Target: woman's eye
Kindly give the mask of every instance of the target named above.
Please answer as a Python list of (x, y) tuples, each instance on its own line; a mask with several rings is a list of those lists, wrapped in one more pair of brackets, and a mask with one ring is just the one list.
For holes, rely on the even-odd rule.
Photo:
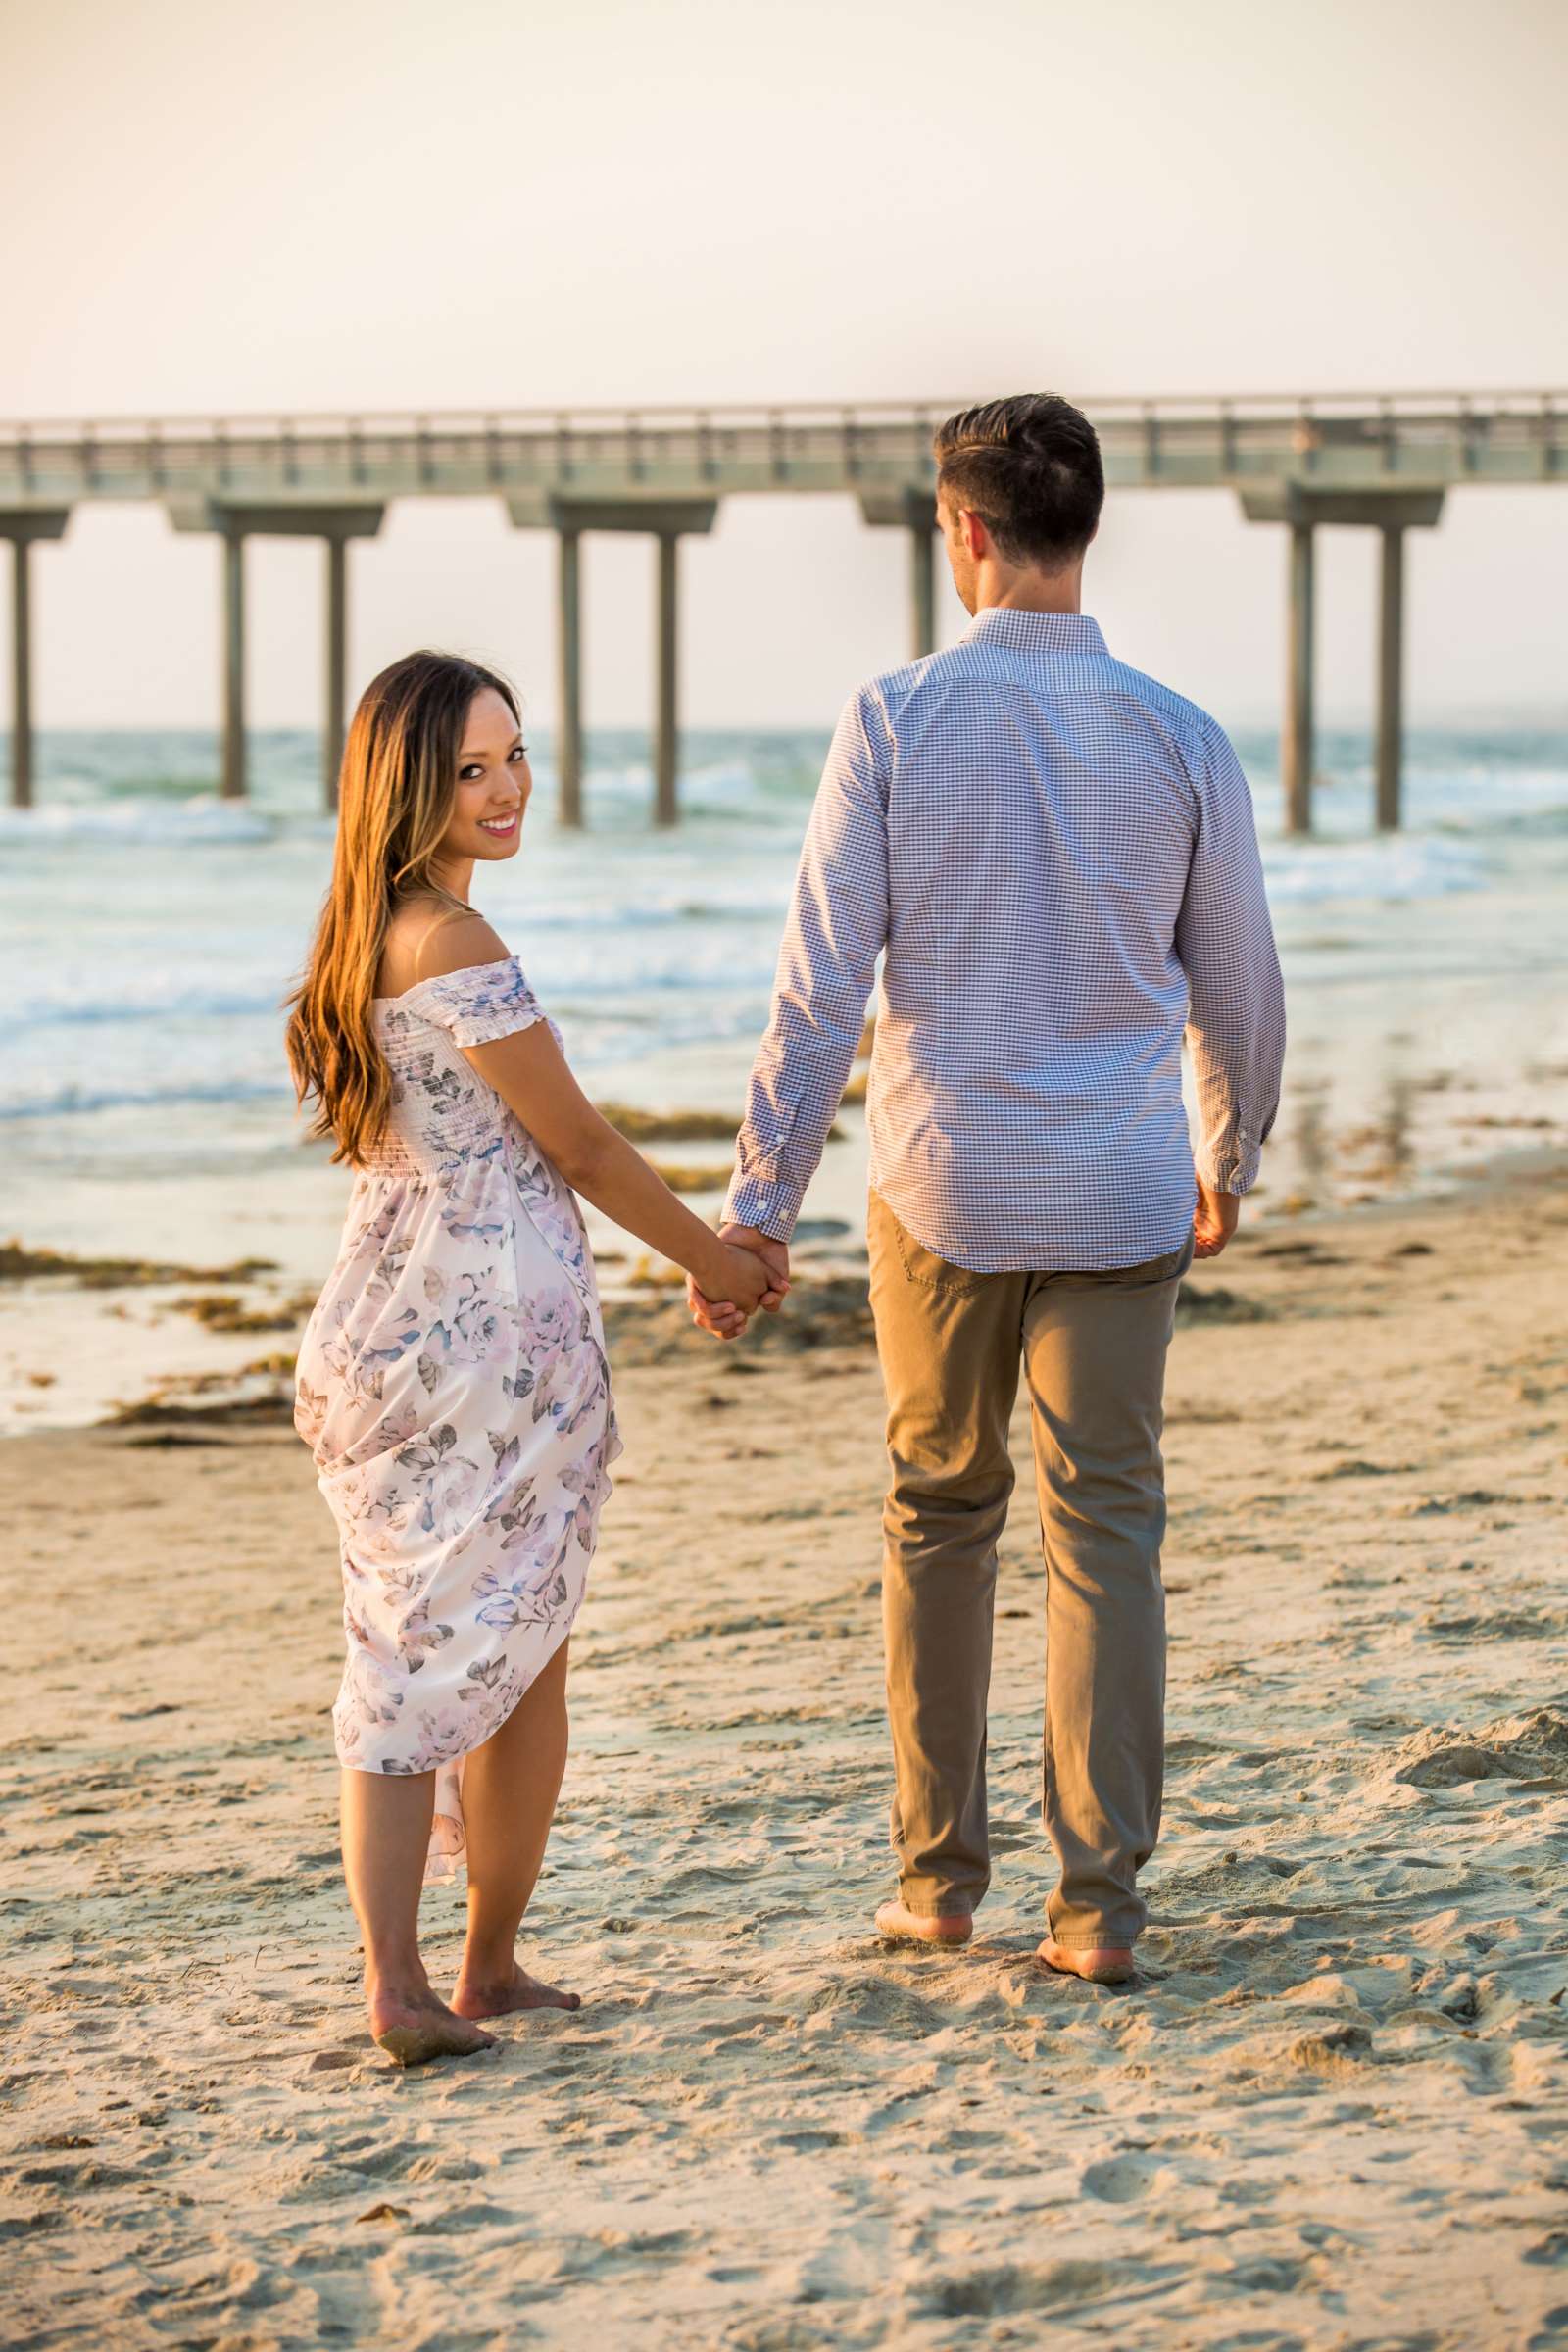
[(484, 771), (482, 765), (471, 764), (460, 769), (460, 780), (466, 781), (472, 780), (482, 777)]
[(514, 747), (509, 758), (514, 760), (527, 758), (527, 745), (520, 744)]

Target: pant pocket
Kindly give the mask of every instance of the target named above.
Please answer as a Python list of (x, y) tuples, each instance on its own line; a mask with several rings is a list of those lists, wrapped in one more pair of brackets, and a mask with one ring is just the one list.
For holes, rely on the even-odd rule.
[(1146, 1261), (1110, 1269), (1053, 1275), (1047, 1278), (1054, 1289), (1073, 1291), (1152, 1289), (1180, 1278), (1189, 1268), (1193, 1260), (1195, 1237), (1190, 1230), (1183, 1243), (1174, 1250)]
[(1164, 1281), (1183, 1275), (1189, 1270), (1194, 1258), (1196, 1237), (1191, 1227), (1177, 1250), (1148, 1263), (1142, 1268), (1132, 1269), (1133, 1273), (1151, 1282)]
[(883, 1213), (887, 1217), (902, 1270), (906, 1281), (923, 1289), (951, 1296), (972, 1295), (995, 1277), (956, 1265), (944, 1259), (917, 1241), (883, 1202)]

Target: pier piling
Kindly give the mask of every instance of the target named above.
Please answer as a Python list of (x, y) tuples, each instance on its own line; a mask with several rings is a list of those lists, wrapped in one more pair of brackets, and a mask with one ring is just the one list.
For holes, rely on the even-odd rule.
[(1294, 521), (1290, 529), (1288, 611), (1287, 712), (1282, 748), (1282, 767), (1287, 828), (1292, 835), (1304, 835), (1311, 831), (1314, 733), (1315, 547), (1312, 523)]
[(677, 610), (679, 534), (673, 532), (661, 532), (658, 538), (657, 588), (658, 625), (655, 753), (655, 822), (663, 828), (678, 822), (678, 665)]
[(1402, 793), (1403, 534), (1407, 529), (1434, 527), (1441, 517), (1445, 494), (1441, 489), (1312, 490), (1291, 481), (1240, 493), (1248, 521), (1284, 523), (1290, 530), (1287, 679), (1281, 757), (1287, 830), (1295, 836), (1310, 833), (1313, 777), (1314, 530), (1319, 525), (1372, 528), (1381, 535), (1375, 765), (1376, 787), (1375, 819), (1379, 829), (1394, 830), (1400, 824)]
[(936, 534), (929, 524), (916, 523), (910, 526), (909, 537), (911, 601), (911, 653), (916, 660), (934, 651), (936, 646)]
[(12, 539), (13, 574), (13, 638), (12, 804), (20, 808), (32, 806), (32, 747), (30, 604), (30, 542), (20, 534)]
[(337, 808), (344, 748), (347, 655), (347, 539), (336, 533), (325, 536), (325, 637), (323, 670), (324, 700), (323, 726), (323, 799), (328, 812)]
[(12, 550), (12, 710), (11, 805), (20, 808), (33, 806), (33, 741), (31, 633), (31, 546), (36, 539), (60, 539), (70, 519), (69, 509), (0, 512), (0, 538), (10, 539)]
[(863, 518), (870, 527), (902, 527), (908, 535), (909, 564), (910, 659), (918, 660), (936, 649), (936, 578), (937, 527), (934, 488), (906, 485), (890, 492), (861, 493), (859, 502)]
[(573, 829), (584, 824), (580, 590), (580, 539), (584, 532), (639, 533), (656, 539), (656, 704), (652, 760), (655, 783), (653, 817), (658, 826), (678, 822), (678, 542), (683, 536), (710, 532), (717, 511), (717, 498), (690, 499), (660, 497), (591, 498), (542, 492), (508, 498), (508, 513), (515, 528), (553, 528), (558, 541), (559, 754), (559, 822)]
[(558, 529), (558, 632), (559, 689), (558, 759), (559, 782), (558, 818), (563, 827), (579, 828), (583, 825), (581, 676), (580, 531), (569, 524)]
[(384, 514), (384, 503), (315, 502), (299, 497), (247, 504), (196, 495), (169, 500), (168, 513), (176, 531), (216, 533), (223, 543), (223, 620), (220, 797), (243, 800), (248, 791), (246, 717), (247, 624), (244, 544), (249, 537), (312, 537), (324, 542), (323, 611), (322, 800), (327, 814), (335, 811), (344, 742), (348, 617), (347, 542), (378, 534)]
[(1401, 820), (1403, 620), (1403, 524), (1388, 522), (1381, 527), (1381, 543), (1376, 765), (1376, 819), (1379, 830), (1397, 830)]
[(246, 660), (244, 532), (231, 529), (222, 531), (223, 633), (220, 797), (228, 801), (246, 796), (245, 685)]

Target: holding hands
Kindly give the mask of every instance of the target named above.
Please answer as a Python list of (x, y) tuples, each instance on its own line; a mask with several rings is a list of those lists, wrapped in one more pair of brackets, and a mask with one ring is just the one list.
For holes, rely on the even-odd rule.
[(789, 1290), (789, 1252), (786, 1245), (750, 1227), (731, 1223), (721, 1228), (714, 1242), (712, 1269), (704, 1268), (701, 1285), (695, 1272), (688, 1279), (688, 1301), (695, 1325), (720, 1340), (731, 1340), (742, 1335), (758, 1308), (776, 1313)]

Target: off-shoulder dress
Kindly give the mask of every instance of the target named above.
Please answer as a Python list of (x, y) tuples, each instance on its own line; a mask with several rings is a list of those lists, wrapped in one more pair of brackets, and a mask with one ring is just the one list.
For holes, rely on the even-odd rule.
[(390, 1122), (369, 1162), (357, 1171), (336, 1261), (305, 1329), (297, 1357), (295, 1425), (312, 1451), (340, 1538), (347, 1659), (333, 1713), (337, 1756), (345, 1766), (385, 1774), (436, 1773), (435, 1812), (425, 1882), (456, 1879), (464, 1859), (463, 1759), (494, 1734), (569, 1632), (583, 1595), (611, 1461), (620, 1452), (592, 1257), (574, 1195), (497, 1092), (482, 1080), (461, 1052), (546, 1019), (514, 956), (432, 978), (374, 1005), (378, 1033), (394, 1077)]

